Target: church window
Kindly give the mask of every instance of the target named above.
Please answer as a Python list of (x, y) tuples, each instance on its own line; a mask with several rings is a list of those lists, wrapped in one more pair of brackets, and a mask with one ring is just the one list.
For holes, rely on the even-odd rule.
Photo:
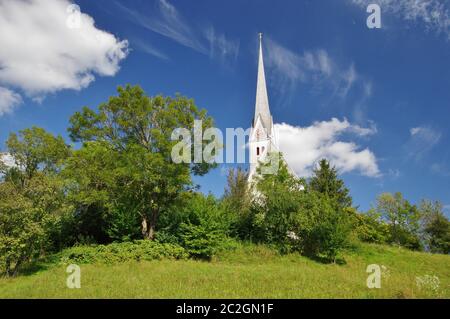
[(256, 150), (257, 156), (261, 155), (260, 154), (260, 149), (258, 146)]

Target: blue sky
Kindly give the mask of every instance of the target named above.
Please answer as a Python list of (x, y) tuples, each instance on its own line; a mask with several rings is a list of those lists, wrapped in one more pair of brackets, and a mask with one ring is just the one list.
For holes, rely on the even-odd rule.
[[(439, 200), (450, 209), (450, 134), (448, 122), (450, 115), (450, 3), (436, 0), (411, 2), (407, 0), (277, 1), (250, 0), (142, 1), (81, 0), (75, 2), (81, 7), (83, 28), (71, 29), (66, 26), (69, 0), (35, 1), (29, 2), (0, 0), (0, 62), (0, 150), (4, 150), (4, 142), (10, 132), (36, 125), (66, 137), (70, 115), (85, 105), (95, 107), (115, 93), (116, 86), (128, 83), (141, 85), (149, 95), (179, 93), (193, 98), (214, 117), (217, 127), (249, 127), (254, 111), (257, 66), (258, 32), (264, 32), (264, 49), (270, 104), (274, 121), (283, 132), (283, 141), (295, 170), (306, 176), (320, 156), (329, 157), (341, 171), (357, 205), (366, 211), (379, 193), (401, 191), (410, 201), (417, 202), (422, 198)], [(220, 168), (197, 180), (203, 191), (221, 195), (225, 185), (224, 168)], [(369, 29), (366, 24), (368, 3), (380, 3), (382, 22), (382, 29)]]

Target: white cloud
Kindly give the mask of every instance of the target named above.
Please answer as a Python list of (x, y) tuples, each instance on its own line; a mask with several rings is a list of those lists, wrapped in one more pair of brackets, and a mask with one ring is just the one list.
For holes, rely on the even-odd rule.
[(0, 161), (5, 165), (8, 167), (14, 167), (16, 166), (14, 158), (8, 153), (0, 153)]
[(377, 133), (374, 128), (365, 128), (349, 123), (346, 119), (340, 120), (334, 118), (329, 121), (315, 122), (312, 126), (301, 128), (284, 123), (274, 125), (279, 136), (280, 146), (280, 150), (284, 155), (291, 168), (301, 176), (309, 176), (314, 166), (320, 159), (325, 158), (329, 160), (343, 173), (354, 171), (358, 171), (360, 174), (371, 177), (377, 177), (381, 176), (376, 157), (368, 148), (362, 149), (354, 142), (343, 142), (338, 139), (345, 133), (354, 134), (359, 137)]
[(189, 47), (201, 53), (207, 54), (206, 46), (197, 39), (197, 37), (189, 25), (174, 6), (165, 0), (158, 0), (156, 7), (156, 14), (145, 14), (134, 10), (117, 1), (113, 2), (124, 12), (125, 12), (128, 18), (135, 23), (147, 29), (169, 38), (187, 47)]
[(163, 60), (169, 60), (169, 57), (165, 54), (159, 50), (150, 45), (148, 42), (145, 42), (139, 39), (135, 39), (131, 41), (131, 44), (141, 51), (148, 54), (152, 55)]
[(209, 53), (211, 57), (217, 59), (223, 63), (227, 63), (227, 61), (234, 62), (237, 58), (239, 51), (240, 44), (239, 41), (228, 40), (224, 35), (216, 32), (212, 26), (205, 31), (205, 36), (209, 43), (210, 49)]
[(401, 174), (400, 170), (396, 169), (389, 169), (387, 175), (391, 177), (394, 180), (398, 179), (401, 175)]
[(1, 87), (0, 88), (0, 116), (7, 114), (12, 112), (14, 108), (22, 103), (22, 99), (20, 95), (8, 89)]
[(23, 89), (27, 95), (38, 99), (50, 93), (65, 89), (72, 89), (79, 90), (88, 86), (95, 78), (94, 74), (105, 76), (114, 76), (119, 69), (119, 62), (127, 56), (127, 41), (119, 41), (114, 35), (96, 28), (93, 18), (85, 14), (80, 15), (81, 20), (80, 28), (71, 28), (67, 27), (67, 21), (71, 13), (67, 11), (72, 2), (68, 0), (1, 0), (0, 5), (0, 83), (10, 87)]
[[(439, 34), (445, 34), (450, 41), (450, 14), (448, 5), (448, 1), (440, 0), (377, 0), (376, 3), (380, 5), (382, 12), (389, 12), (402, 18), (403, 20), (416, 23), (420, 22), (425, 26), (426, 30), (431, 30)], [(375, 2), (372, 0), (349, 0), (350, 2), (363, 8), (366, 8), (370, 4)]]
[(207, 28), (202, 32), (198, 32), (183, 16), (177, 9), (177, 8), (166, 0), (158, 0), (156, 4), (156, 10), (149, 14), (145, 14), (139, 11), (132, 9), (117, 1), (113, 3), (123, 11), (128, 19), (142, 27), (168, 38), (182, 45), (201, 53), (217, 59), (221, 62), (227, 63), (228, 61), (234, 62), (239, 52), (239, 41), (227, 39), (224, 35), (217, 32), (211, 27)]
[(418, 126), (410, 129), (410, 139), (405, 146), (408, 152), (408, 156), (415, 158), (416, 160), (420, 160), (425, 155), (440, 141), (442, 134), (437, 130), (427, 126)]
[(277, 89), (284, 93), (295, 88), (297, 82), (314, 84), (318, 88), (327, 87), (340, 97), (345, 98), (354, 85), (359, 76), (353, 63), (346, 67), (342, 67), (331, 58), (327, 51), (321, 49), (313, 51), (306, 51), (302, 54), (296, 53), (274, 41), (269, 37), (265, 37), (265, 44), (267, 48), (265, 59), (267, 66), (272, 72)]
[(450, 169), (443, 163), (434, 163), (431, 165), (431, 169), (432, 173), (442, 176), (446, 177), (450, 177)]

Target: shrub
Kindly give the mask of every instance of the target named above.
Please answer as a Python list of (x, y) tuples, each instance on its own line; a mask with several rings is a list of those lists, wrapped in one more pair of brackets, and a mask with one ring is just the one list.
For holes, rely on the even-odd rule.
[(278, 247), (281, 253), (288, 253), (292, 251), (298, 251), (313, 257), (324, 257), (329, 260), (335, 260), (340, 250), (347, 246), (350, 231), (348, 214), (342, 208), (336, 198), (320, 192), (305, 186), (304, 180), (297, 178), (290, 173), (286, 164), (282, 160), (277, 174), (263, 176), (258, 182), (257, 187), (260, 196), (254, 203), (253, 223), (254, 227), (253, 234), (261, 241)]
[(389, 226), (385, 222), (381, 220), (380, 216), (373, 209), (366, 213), (359, 213), (353, 208), (351, 208), (346, 210), (349, 215), (351, 225), (353, 230), (353, 234), (361, 241), (365, 242), (382, 244), (383, 243), (387, 243), (390, 235), (389, 234), (390, 231)]
[(52, 232), (57, 232), (57, 226), (62, 216), (70, 211), (70, 207), (65, 205), (60, 181), (39, 174), (28, 181), (24, 187), (19, 187), (11, 182), (0, 183), (0, 274), (4, 274), (7, 276), (15, 276), (25, 264), (30, 262), (52, 248), (50, 241)]
[(184, 248), (178, 245), (170, 244), (165, 244), (147, 240), (139, 240), (139, 241), (119, 243), (115, 243), (107, 245), (89, 246), (78, 246), (67, 249), (60, 253), (60, 261), (65, 264), (73, 263), (78, 264), (103, 263), (108, 264), (112, 264), (130, 261), (138, 261), (145, 260), (147, 261), (163, 259), (185, 259), (189, 256)]
[(310, 191), (303, 194), (303, 203), (298, 215), (299, 239), (298, 241), (302, 251), (307, 255), (318, 257), (324, 257), (328, 260), (335, 262), (339, 252), (349, 244), (350, 225), (349, 221), (349, 217), (347, 213), (337, 208), (334, 201), (326, 196)]
[(202, 223), (200, 225), (188, 224), (183, 223), (180, 227), (181, 233), (182, 244), (192, 257), (209, 259), (221, 248), (221, 244), (225, 238), (223, 231), (216, 225), (212, 224)]
[(190, 255), (197, 258), (204, 258), (209, 259), (219, 250), (223, 248), (228, 239), (228, 235), (230, 227), (230, 221), (220, 202), (215, 199), (212, 195), (206, 196), (199, 193), (191, 193), (184, 201), (183, 207), (174, 208), (171, 213), (165, 215), (172, 217), (169, 219), (162, 219), (160, 225), (162, 229), (157, 233), (156, 238), (158, 242), (174, 243), (178, 243), (185, 248)]

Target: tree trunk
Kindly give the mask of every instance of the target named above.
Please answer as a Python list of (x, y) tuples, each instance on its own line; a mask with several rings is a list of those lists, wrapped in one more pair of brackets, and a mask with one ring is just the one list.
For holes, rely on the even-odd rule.
[(150, 240), (154, 240), (156, 227), (156, 224), (158, 216), (158, 211), (156, 210), (151, 213), (151, 217), (148, 220), (147, 216), (143, 217), (142, 224), (142, 234), (144, 239)]

